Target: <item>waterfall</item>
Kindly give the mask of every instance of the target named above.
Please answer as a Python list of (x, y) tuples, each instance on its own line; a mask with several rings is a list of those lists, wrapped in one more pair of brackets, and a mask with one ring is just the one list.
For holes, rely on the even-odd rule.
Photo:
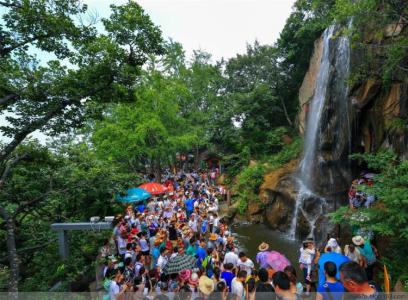
[[(341, 126), (349, 126), (346, 131), (347, 137), (347, 151), (350, 152), (350, 134), (347, 79), (349, 73), (350, 49), (349, 38), (345, 36), (335, 37), (338, 25), (332, 25), (325, 30), (323, 34), (322, 53), (320, 67), (316, 79), (316, 84), (306, 120), (304, 142), (304, 153), (295, 178), (297, 183), (298, 191), (293, 212), (293, 217), (288, 234), (291, 239), (296, 239), (298, 217), (302, 214), (309, 226), (309, 237), (315, 238), (316, 221), (325, 213), (325, 208), (327, 204), (325, 197), (319, 194), (316, 182), (320, 180), (334, 186), (337, 173), (332, 171), (321, 172), (325, 165), (325, 157), (321, 150), (323, 142), (322, 137), (324, 130), (333, 130), (337, 128), (337, 132), (329, 132), (335, 136), (342, 134)], [(341, 143), (334, 142), (331, 150), (337, 158), (344, 152)], [(340, 117), (332, 121), (325, 110), (330, 106)], [(326, 174), (326, 178), (320, 179), (321, 174)], [(335, 124), (330, 124), (331, 128), (327, 129), (330, 122)]]

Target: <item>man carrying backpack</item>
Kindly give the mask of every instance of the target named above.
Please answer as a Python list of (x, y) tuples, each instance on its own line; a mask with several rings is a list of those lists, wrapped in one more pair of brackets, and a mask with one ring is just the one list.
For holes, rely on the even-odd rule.
[(321, 285), (317, 289), (317, 293), (316, 300), (341, 300), (344, 292), (345, 291), (344, 287), (342, 283), (336, 279), (337, 268), (334, 262), (329, 261), (324, 264), (324, 270), (326, 281)]

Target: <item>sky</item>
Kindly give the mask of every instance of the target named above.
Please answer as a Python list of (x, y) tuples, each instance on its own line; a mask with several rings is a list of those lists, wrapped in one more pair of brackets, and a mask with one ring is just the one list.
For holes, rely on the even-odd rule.
[[(205, 50), (213, 55), (213, 60), (218, 60), (222, 58), (230, 58), (246, 51), (246, 43), (253, 43), (256, 39), (262, 44), (271, 44), (276, 41), (291, 11), (294, 0), (136, 0), (144, 9), (156, 25), (160, 26), (165, 38), (169, 37), (182, 44), (189, 57), (195, 49)], [(88, 6), (91, 11), (97, 11), (100, 17), (109, 17), (109, 6), (112, 3), (118, 4), (126, 2), (122, 0), (83, 0)]]
[[(272, 44), (276, 41), (288, 18), (295, 0), (136, 0), (144, 9), (156, 25), (160, 27), (165, 39), (171, 38), (183, 45), (188, 58), (192, 56), (193, 50), (201, 49), (210, 53), (214, 62), (224, 58), (234, 57), (238, 53), (245, 53), (247, 43), (252, 44), (256, 39), (262, 44)], [(120, 5), (128, 0), (81, 0), (88, 5), (88, 9), (91, 14), (97, 14), (99, 18), (108, 18), (110, 14), (110, 4)], [(44, 144), (46, 137), (42, 133), (36, 132), (32, 135)], [(6, 123), (4, 115), (0, 115), (0, 126)], [(0, 140), (7, 141), (7, 138), (0, 136)]]

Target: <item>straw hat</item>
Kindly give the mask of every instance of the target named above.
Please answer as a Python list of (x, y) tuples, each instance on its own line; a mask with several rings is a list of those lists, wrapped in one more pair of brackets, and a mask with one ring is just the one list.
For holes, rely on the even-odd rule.
[(217, 239), (217, 235), (215, 233), (211, 233), (210, 238), (209, 236), (209, 240), (216, 241)]
[(197, 285), (199, 281), (199, 277), (197, 273), (192, 273), (188, 281), (189, 283), (189, 284), (193, 285)]
[(267, 251), (269, 248), (269, 244), (268, 244), (264, 242), (262, 242), (259, 246), (259, 248), (258, 246), (259, 251)]
[(199, 289), (203, 294), (208, 295), (214, 290), (214, 285), (213, 280), (204, 275), (200, 277), (199, 282)]
[(352, 238), (353, 245), (354, 244), (358, 246), (360, 246), (364, 244), (364, 242), (365, 242), (363, 237), (361, 236), (356, 236)]

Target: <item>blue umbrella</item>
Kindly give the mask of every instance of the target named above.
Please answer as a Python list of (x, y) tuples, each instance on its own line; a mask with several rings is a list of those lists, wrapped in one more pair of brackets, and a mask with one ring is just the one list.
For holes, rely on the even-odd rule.
[(129, 188), (127, 192), (127, 195), (123, 197), (118, 194), (116, 194), (115, 199), (119, 202), (125, 203), (129, 203), (140, 202), (145, 200), (151, 197), (151, 194), (145, 190), (141, 188)]
[(346, 262), (350, 261), (351, 260), (347, 257), (341, 254), (334, 252), (329, 252), (327, 253), (322, 254), (318, 261), (319, 267), (319, 285), (325, 284), (323, 283), (327, 280), (325, 280), (324, 269), (324, 264), (329, 261), (330, 261), (336, 264), (337, 268), (336, 278), (338, 279), (340, 278), (340, 274), (338, 270), (341, 265)]

